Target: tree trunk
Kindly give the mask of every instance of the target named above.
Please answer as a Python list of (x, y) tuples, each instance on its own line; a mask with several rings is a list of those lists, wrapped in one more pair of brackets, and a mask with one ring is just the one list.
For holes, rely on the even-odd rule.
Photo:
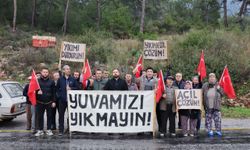
[(243, 0), (242, 3), (241, 8), (240, 6), (240, 10), (238, 15), (241, 19), (242, 18), (246, 7), (247, 0)]
[(65, 9), (64, 18), (63, 31), (63, 35), (65, 35), (67, 30), (67, 26), (68, 12), (69, 4), (69, 0), (67, 0), (66, 6)]
[(209, 9), (209, 5), (208, 2), (206, 2), (205, 7), (206, 7), (205, 10), (205, 20), (207, 26), (209, 22), (209, 11), (208, 13)]
[(223, 4), (224, 14), (224, 25), (226, 29), (228, 26), (227, 12), (227, 0), (223, 0)]
[(245, 27), (244, 23), (243, 22), (243, 16), (244, 16), (247, 5), (247, 0), (243, 0), (242, 2), (238, 16), (237, 22), (239, 23), (242, 31), (244, 31)]
[(12, 31), (15, 32), (16, 30), (16, 22), (17, 8), (17, 1), (15, 0), (13, 0), (14, 11), (13, 14), (13, 27)]
[(101, 14), (101, 0), (96, 0), (97, 10), (97, 18), (96, 19), (97, 23), (96, 21), (97, 25), (97, 29), (99, 32), (100, 28)]
[(36, 17), (35, 19), (36, 13), (36, 0), (33, 0), (32, 3), (32, 15), (31, 26), (33, 29), (35, 25), (35, 21)]
[(52, 1), (54, 0), (48, 0), (48, 14), (46, 22), (45, 31), (47, 31), (49, 26), (49, 22), (51, 13), (51, 7), (53, 3)]
[(142, 5), (141, 3), (142, 7), (141, 17), (140, 28), (140, 32), (143, 33), (144, 31), (144, 25), (145, 11), (145, 6), (146, 0), (141, 0)]

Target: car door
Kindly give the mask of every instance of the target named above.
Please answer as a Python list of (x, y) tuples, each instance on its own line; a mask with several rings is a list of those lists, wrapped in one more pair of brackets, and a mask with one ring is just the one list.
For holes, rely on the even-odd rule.
[(4, 89), (3, 88), (1, 83), (0, 85), (0, 116), (5, 113), (8, 113), (10, 109), (11, 103), (10, 98)]

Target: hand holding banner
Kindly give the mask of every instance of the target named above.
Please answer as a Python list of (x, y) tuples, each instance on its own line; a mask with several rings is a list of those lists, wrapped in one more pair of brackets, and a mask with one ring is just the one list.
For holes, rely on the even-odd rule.
[(68, 99), (69, 121), (70, 131), (88, 132), (109, 133), (127, 133), (150, 132), (154, 131), (153, 130), (154, 95), (154, 91), (68, 91)]
[(62, 42), (61, 51), (60, 58), (61, 56), (60, 60), (75, 62), (84, 62), (85, 58), (86, 48), (86, 44), (74, 43), (66, 42)]

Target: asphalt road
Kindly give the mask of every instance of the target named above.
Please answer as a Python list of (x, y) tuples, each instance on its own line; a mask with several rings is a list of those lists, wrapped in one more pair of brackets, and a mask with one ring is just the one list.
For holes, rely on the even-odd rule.
[(184, 149), (193, 150), (197, 149), (201, 150), (214, 149), (238, 150), (239, 149), (246, 150), (250, 149), (250, 129), (246, 128), (250, 126), (249, 119), (240, 119), (242, 120), (229, 119), (223, 120), (225, 130), (222, 132), (224, 133), (223, 137), (213, 137), (211, 138), (207, 136), (204, 130), (196, 137), (182, 137), (179, 130), (177, 133), (177, 137), (173, 138), (168, 137), (160, 138), (158, 137), (154, 138), (150, 135), (147, 134), (139, 136), (135, 134), (128, 134), (122, 135), (116, 134), (112, 135), (102, 134), (73, 133), (71, 137), (67, 134), (60, 136), (57, 135), (57, 131), (54, 131), (55, 135), (50, 137), (46, 136), (40, 137), (36, 137), (30, 132), (25, 130), (26, 128), (26, 123), (25, 114), (15, 119), (11, 122), (0, 122), (0, 150), (7, 150), (38, 149), (48, 149), (59, 150), (63, 149), (82, 150), (99, 150), (103, 149), (108, 150), (147, 150), (178, 149)]

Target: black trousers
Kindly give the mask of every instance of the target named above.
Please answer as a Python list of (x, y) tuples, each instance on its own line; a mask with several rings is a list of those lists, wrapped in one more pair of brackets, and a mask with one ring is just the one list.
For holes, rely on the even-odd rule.
[(161, 110), (161, 125), (159, 127), (159, 131), (162, 133), (166, 133), (167, 123), (168, 119), (169, 121), (169, 132), (171, 133), (175, 133), (175, 119), (176, 113), (172, 111), (172, 104), (168, 104), (167, 106), (167, 110), (165, 111)]
[(64, 102), (59, 101), (59, 132), (64, 132), (64, 118), (65, 112), (67, 108), (67, 104), (68, 103)]
[(52, 108), (51, 115), (52, 120), (51, 124), (51, 128), (54, 129), (56, 129), (56, 112), (58, 111), (59, 114), (59, 104), (57, 100), (56, 104), (56, 107)]
[(160, 104), (159, 102), (156, 106), (156, 110), (157, 120), (159, 127), (161, 124), (161, 115)]
[(47, 130), (50, 130), (51, 128), (51, 111), (52, 109), (51, 104), (43, 104), (37, 103), (36, 107), (36, 111), (38, 116), (38, 128), (39, 130), (43, 130), (44, 128), (44, 115), (46, 109), (47, 119)]
[(198, 132), (200, 130), (201, 122), (201, 111), (199, 111), (197, 121), (197, 125), (196, 128)]

